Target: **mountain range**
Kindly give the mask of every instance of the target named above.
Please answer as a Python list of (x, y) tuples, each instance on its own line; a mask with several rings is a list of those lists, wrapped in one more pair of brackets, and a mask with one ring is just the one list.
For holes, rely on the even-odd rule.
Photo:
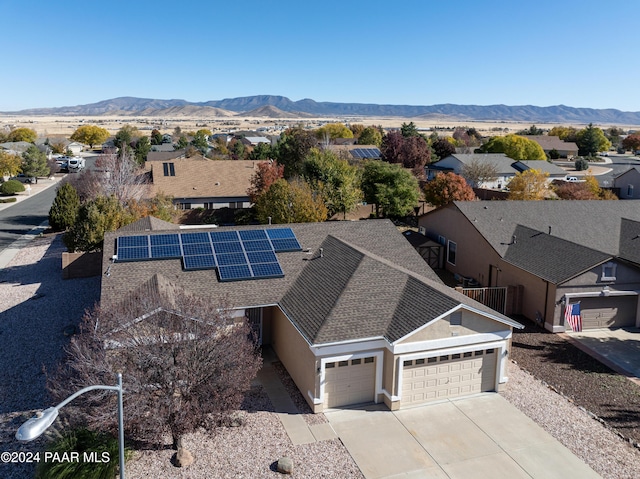
[(357, 116), (370, 117), (393, 117), (442, 120), (473, 121), (502, 121), (552, 123), (586, 123), (632, 125), (640, 125), (640, 112), (627, 112), (615, 109), (576, 108), (562, 105), (543, 107), (528, 105), (515, 106), (501, 105), (488, 106), (445, 104), (422, 106), (324, 102), (317, 102), (311, 99), (293, 101), (284, 96), (259, 95), (203, 102), (190, 102), (178, 99), (164, 100), (129, 97), (121, 97), (90, 104), (66, 107), (32, 109), (3, 113), (10, 114), (50, 116), (95, 116), (106, 115), (176, 117), (229, 117), (236, 116), (282, 118)]

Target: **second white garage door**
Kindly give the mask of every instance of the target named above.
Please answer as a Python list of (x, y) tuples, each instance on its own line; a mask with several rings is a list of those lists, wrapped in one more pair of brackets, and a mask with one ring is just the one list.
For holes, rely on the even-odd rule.
[(329, 362), (325, 364), (324, 407), (329, 408), (374, 401), (375, 383), (375, 357), (368, 357), (345, 361)]
[(432, 401), (468, 395), (495, 389), (496, 361), (497, 349), (486, 349), (460, 354), (447, 355), (404, 362), (403, 369), (402, 398), (401, 407), (417, 405)]

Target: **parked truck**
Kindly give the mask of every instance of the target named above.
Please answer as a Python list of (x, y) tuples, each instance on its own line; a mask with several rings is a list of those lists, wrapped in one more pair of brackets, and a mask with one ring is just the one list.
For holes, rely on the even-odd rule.
[(68, 159), (67, 166), (69, 172), (78, 172), (83, 169), (85, 168), (85, 159), (80, 157), (72, 157)]

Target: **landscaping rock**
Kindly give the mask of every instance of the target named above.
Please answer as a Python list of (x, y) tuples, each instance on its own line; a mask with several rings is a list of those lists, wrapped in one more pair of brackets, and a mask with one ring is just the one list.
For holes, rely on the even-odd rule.
[(183, 448), (179, 448), (175, 456), (175, 465), (178, 467), (187, 467), (193, 463), (194, 459), (192, 455), (188, 450)]
[(277, 471), (283, 474), (292, 474), (293, 472), (293, 460), (289, 457), (283, 457), (278, 460), (277, 467)]

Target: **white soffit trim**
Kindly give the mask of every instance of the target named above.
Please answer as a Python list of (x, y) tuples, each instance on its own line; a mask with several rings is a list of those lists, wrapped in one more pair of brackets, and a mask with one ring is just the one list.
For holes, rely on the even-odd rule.
[(412, 343), (400, 344), (396, 344), (392, 345), (391, 350), (394, 354), (425, 353), (446, 348), (469, 346), (476, 346), (476, 350), (481, 347), (486, 347), (486, 343), (508, 339), (512, 336), (511, 331), (499, 331), (492, 333), (473, 334), (464, 336), (455, 336)]

